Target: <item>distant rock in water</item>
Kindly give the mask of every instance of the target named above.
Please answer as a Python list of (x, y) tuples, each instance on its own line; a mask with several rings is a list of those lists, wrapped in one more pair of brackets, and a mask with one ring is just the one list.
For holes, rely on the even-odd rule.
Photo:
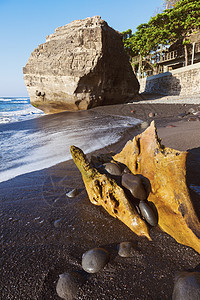
[(63, 111), (69, 111), (84, 110), (101, 105), (124, 103), (131, 99), (136, 99), (139, 91), (139, 84), (133, 71), (126, 53), (123, 46), (121, 34), (113, 29), (103, 20), (98, 16), (81, 20), (77, 20), (56, 29), (54, 34), (47, 36), (46, 43), (40, 45), (32, 53), (26, 65), (23, 69), (25, 85), (26, 85), (32, 105), (42, 110), (46, 113), (51, 113)]

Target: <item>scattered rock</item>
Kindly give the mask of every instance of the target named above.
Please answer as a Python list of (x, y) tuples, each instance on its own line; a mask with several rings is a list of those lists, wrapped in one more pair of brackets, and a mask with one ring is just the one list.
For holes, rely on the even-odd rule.
[(54, 226), (57, 228), (61, 226), (63, 219), (61, 218), (54, 221)]
[(141, 179), (138, 175), (128, 174), (123, 174), (122, 177), (122, 186), (129, 190), (133, 196), (134, 197), (140, 200), (145, 200), (147, 197), (147, 195)]
[(109, 174), (114, 175), (120, 176), (122, 174), (120, 166), (114, 163), (107, 163), (103, 164), (103, 165), (105, 169)]
[(66, 300), (73, 300), (75, 297), (77, 293), (80, 286), (84, 283), (84, 279), (82, 275), (80, 273), (70, 271), (72, 272), (69, 272), (59, 275), (59, 279), (57, 283), (56, 290), (59, 297)]
[(193, 114), (197, 111), (193, 108), (190, 108), (188, 111), (188, 113)]
[(135, 246), (133, 242), (121, 242), (118, 246), (118, 254), (122, 257), (133, 257), (135, 253), (135, 251), (134, 246)]
[(99, 271), (103, 268), (104, 268), (107, 263), (109, 258), (109, 254), (108, 251), (102, 248), (94, 248), (84, 253), (82, 257), (82, 267), (86, 272), (91, 273), (95, 273)]
[(175, 300), (199, 300), (200, 298), (200, 272), (179, 272), (175, 279), (175, 283), (173, 293), (172, 299)]
[(149, 115), (150, 118), (152, 118), (156, 115), (155, 114), (154, 112), (150, 112)]
[(67, 197), (71, 198), (76, 197), (79, 193), (78, 188), (77, 190), (76, 188), (72, 190), (67, 193), (66, 194)]
[(148, 204), (143, 201), (140, 201), (139, 206), (141, 213), (145, 220), (152, 226), (156, 226), (158, 222), (157, 218), (153, 211), (149, 206)]
[(199, 121), (199, 118), (197, 117), (191, 117), (187, 119), (189, 120), (187, 121), (191, 121), (189, 122), (194, 121)]
[(121, 34), (113, 29), (103, 20), (98, 16), (81, 20), (77, 20), (56, 29), (54, 34), (47, 36), (45, 43), (38, 46), (32, 53), (26, 65), (23, 69), (24, 79), (30, 98), (31, 103), (46, 113), (51, 113), (63, 111), (71, 111), (84, 110), (101, 105), (125, 103), (131, 99), (137, 100), (139, 88), (139, 83), (134, 73), (123, 45)]

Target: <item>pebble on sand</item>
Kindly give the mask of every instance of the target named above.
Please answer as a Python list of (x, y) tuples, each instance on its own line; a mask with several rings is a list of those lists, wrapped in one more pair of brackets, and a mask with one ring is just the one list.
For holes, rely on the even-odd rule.
[(91, 273), (95, 273), (99, 271), (103, 268), (104, 268), (107, 263), (109, 259), (109, 255), (108, 251), (102, 248), (96, 248), (89, 250), (83, 254), (82, 259), (82, 267), (86, 272)]
[(73, 300), (75, 297), (77, 293), (80, 286), (84, 283), (84, 279), (82, 275), (80, 273), (71, 271), (63, 274), (59, 275), (59, 279), (57, 283), (56, 290), (57, 293), (60, 298), (67, 300)]
[(174, 300), (196, 300), (200, 299), (200, 272), (181, 272), (176, 276), (175, 281), (174, 288), (172, 298)]
[(54, 226), (57, 228), (61, 226), (62, 224), (63, 218), (61, 218), (54, 221)]
[(117, 249), (118, 247), (118, 254), (122, 257), (133, 257), (135, 253), (134, 244), (133, 242), (122, 242), (118, 245)]
[(152, 118), (156, 115), (155, 114), (154, 112), (150, 112), (149, 115), (150, 118)]
[(77, 190), (76, 188), (72, 190), (67, 193), (66, 194), (67, 197), (72, 198), (78, 195), (79, 193), (78, 188)]

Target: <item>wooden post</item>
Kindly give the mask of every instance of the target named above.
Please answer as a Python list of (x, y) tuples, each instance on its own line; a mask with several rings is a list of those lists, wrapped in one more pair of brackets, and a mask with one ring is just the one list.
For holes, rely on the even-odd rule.
[(188, 66), (188, 55), (187, 46), (185, 43), (184, 47), (185, 55), (185, 66)]
[(163, 61), (163, 44), (161, 44), (160, 50), (161, 48), (159, 59), (159, 61)]
[(192, 59), (191, 63), (193, 66), (194, 61), (195, 51), (195, 42), (193, 42), (192, 55)]
[(139, 63), (138, 76), (140, 80), (141, 77), (141, 73), (142, 61), (142, 57), (140, 54)]

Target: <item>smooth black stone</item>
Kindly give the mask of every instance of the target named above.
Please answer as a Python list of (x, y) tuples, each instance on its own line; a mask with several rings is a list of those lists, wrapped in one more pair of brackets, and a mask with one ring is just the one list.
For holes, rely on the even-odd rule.
[(200, 272), (180, 272), (176, 277), (174, 287), (172, 299), (175, 300), (199, 300), (200, 298)]
[(135, 246), (133, 242), (121, 242), (118, 246), (118, 254), (122, 257), (133, 257), (135, 253), (136, 249), (135, 251), (134, 246)]
[(75, 297), (77, 293), (80, 286), (84, 283), (84, 279), (83, 277), (80, 273), (71, 271), (72, 272), (69, 272), (59, 275), (59, 279), (57, 283), (56, 290), (59, 297), (66, 300), (73, 300)]
[(141, 179), (139, 176), (131, 174), (123, 174), (122, 177), (122, 186), (129, 190), (131, 192), (132, 196), (140, 200), (144, 200), (147, 198), (147, 194)]
[(148, 205), (148, 204), (143, 201), (140, 201), (139, 206), (141, 213), (145, 220), (152, 226), (156, 226), (157, 224), (157, 218), (153, 211)]
[(103, 165), (105, 169), (109, 174), (114, 175), (121, 176), (122, 172), (121, 173), (121, 169), (117, 164), (113, 163), (107, 163), (103, 164)]
[(108, 251), (102, 248), (94, 248), (84, 253), (82, 257), (82, 267), (86, 272), (91, 273), (95, 273), (99, 271), (103, 268), (104, 268), (107, 263), (109, 258), (109, 254)]

